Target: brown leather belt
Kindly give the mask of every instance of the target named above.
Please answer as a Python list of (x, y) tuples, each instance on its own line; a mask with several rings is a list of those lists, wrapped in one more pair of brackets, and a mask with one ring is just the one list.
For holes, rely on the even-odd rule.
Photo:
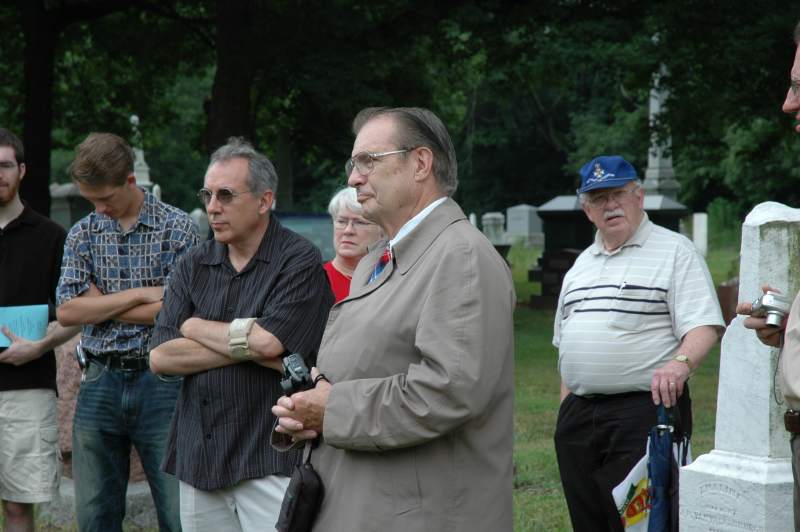
[(784, 415), (784, 419), (785, 429), (789, 432), (793, 434), (800, 434), (800, 411), (792, 410), (791, 409), (786, 411)]

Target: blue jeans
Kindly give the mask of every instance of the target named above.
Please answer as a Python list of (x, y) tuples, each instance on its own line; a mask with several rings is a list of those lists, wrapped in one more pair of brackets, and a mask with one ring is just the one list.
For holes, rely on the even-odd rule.
[(180, 531), (178, 483), (174, 477), (159, 470), (166, 450), (171, 421), (182, 378), (156, 376), (149, 371), (129, 371), (107, 368), (95, 360), (91, 360), (79, 391), (73, 429), (73, 472), (78, 530), (82, 532), (108, 532), (121, 531), (125, 512), (126, 492), (129, 475), (131, 444), (135, 447), (140, 457), (153, 497), (161, 531)]

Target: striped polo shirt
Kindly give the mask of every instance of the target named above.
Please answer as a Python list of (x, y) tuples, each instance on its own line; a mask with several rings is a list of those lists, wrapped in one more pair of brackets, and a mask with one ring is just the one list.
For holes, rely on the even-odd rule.
[(605, 250), (599, 232), (593, 244), (581, 254), (564, 278), (555, 320), (553, 343), (559, 350), (559, 371), (565, 386), (577, 395), (618, 393), (649, 390), (654, 371), (673, 358), (684, 335), (693, 328), (705, 325), (725, 327), (708, 268), (691, 241), (679, 234), (651, 223), (646, 213), (632, 238), (621, 247), (611, 252)]

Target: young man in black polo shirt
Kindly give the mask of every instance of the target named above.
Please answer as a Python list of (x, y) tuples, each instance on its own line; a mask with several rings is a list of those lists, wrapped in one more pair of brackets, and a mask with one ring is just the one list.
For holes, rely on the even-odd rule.
[[(32, 504), (50, 501), (58, 490), (58, 435), (56, 401), (56, 365), (53, 349), (77, 333), (78, 327), (63, 327), (57, 323), (42, 340), (30, 341), (15, 335), (5, 323), (0, 323), (2, 334), (10, 340), (10, 346), (0, 349), (0, 450), (0, 498), (3, 502), (4, 531), (32, 531), (34, 526)], [(50, 318), (54, 318), (55, 291), (58, 281), (66, 232), (60, 226), (23, 204), (19, 196), (19, 188), (26, 171), (22, 142), (12, 133), (0, 127), (0, 307), (44, 304), (50, 306)]]

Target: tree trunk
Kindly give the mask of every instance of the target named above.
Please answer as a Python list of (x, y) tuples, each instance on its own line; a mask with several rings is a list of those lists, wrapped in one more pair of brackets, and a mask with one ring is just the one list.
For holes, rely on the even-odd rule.
[(252, 140), (253, 129), (251, 103), (251, 87), (255, 72), (252, 43), (252, 27), (254, 15), (252, 2), (243, 0), (232, 2), (225, 0), (217, 0), (217, 67), (212, 88), (211, 100), (208, 107), (208, 119), (205, 138), (206, 147), (210, 153), (224, 143), (231, 136), (244, 136)]
[(26, 154), (26, 175), (22, 182), (20, 192), (21, 196), (31, 207), (45, 216), (49, 216), (51, 199), (49, 190), (50, 170), (51, 135), (53, 116), (53, 92), (55, 47), (58, 33), (53, 17), (45, 11), (43, 2), (37, 1), (21, 0), (19, 4), (22, 14), (22, 22), (25, 39), (24, 66), (25, 103), (23, 140)]

